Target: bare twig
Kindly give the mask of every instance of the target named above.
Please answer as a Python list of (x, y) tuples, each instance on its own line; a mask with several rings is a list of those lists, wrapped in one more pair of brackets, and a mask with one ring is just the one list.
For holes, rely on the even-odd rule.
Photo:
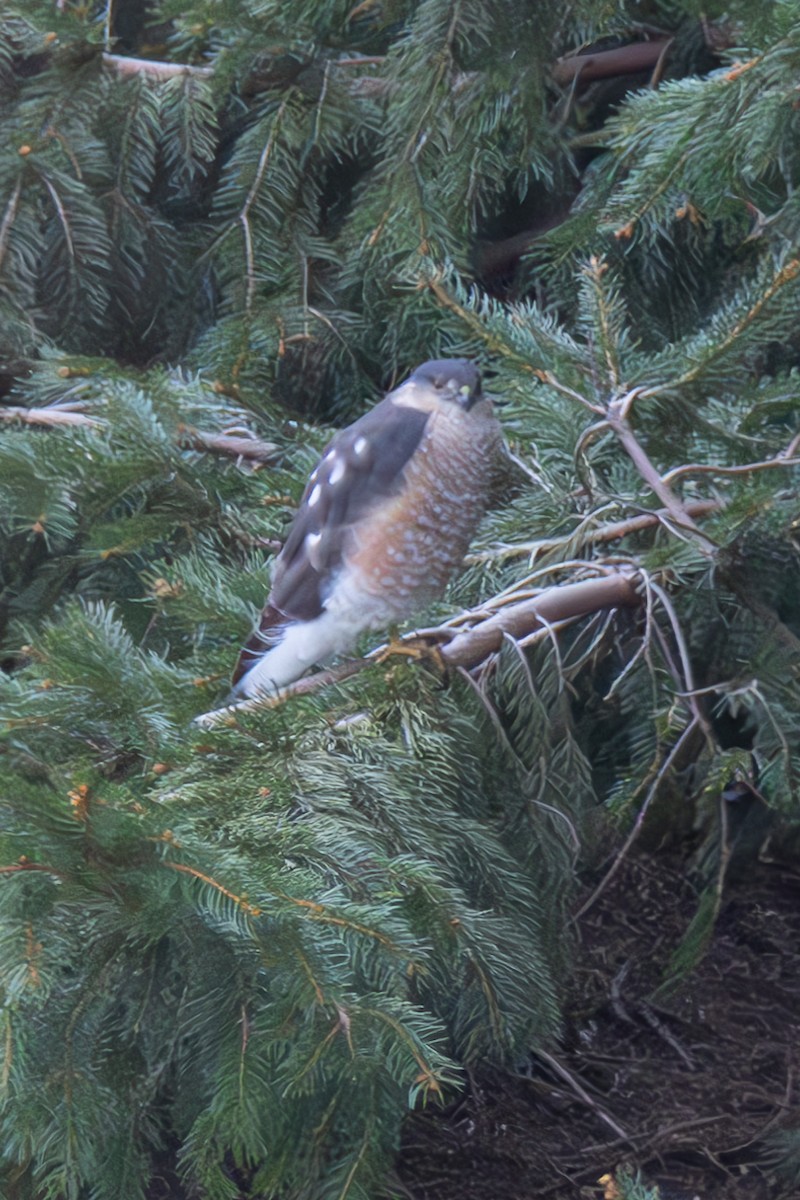
[(0, 406), (0, 420), (11, 421), (20, 421), (27, 424), (47, 426), (100, 427), (106, 423), (102, 420), (86, 415), (78, 405), (72, 406), (51, 406), (40, 408), (29, 408), (14, 406)]
[(256, 284), (256, 274), (255, 259), (250, 226), (250, 211), (258, 195), (271, 157), (279, 135), (285, 111), (288, 103), (288, 99), (283, 101), (276, 113), (268, 139), (261, 154), (254, 178), (238, 219), (242, 226), (245, 249), (246, 271), (246, 283), (245, 306), (248, 313), (251, 311), (255, 296)]
[(630, 1136), (609, 1114), (604, 1111), (586, 1091), (574, 1075), (550, 1053), (542, 1049), (537, 1049), (534, 1054), (550, 1067), (593, 1112), (616, 1133), (621, 1140), (631, 1142)]
[(710, 464), (686, 464), (673, 469), (662, 476), (662, 482), (669, 484), (676, 479), (684, 475), (705, 473), (717, 475), (737, 475), (769, 469), (795, 466), (800, 465), (800, 458), (790, 457), (783, 452), (771, 459), (732, 466), (722, 466)]
[[(577, 540), (581, 544), (600, 544), (620, 539), (626, 536), (663, 523), (668, 514), (667, 509), (660, 509), (599, 526), (595, 529), (588, 528), (596, 514), (590, 514), (578, 528), (561, 537), (503, 546), (496, 550), (483, 551), (467, 556), (466, 563), (504, 560), (510, 558), (528, 556), (535, 558), (538, 554), (558, 549)], [(723, 506), (717, 499), (685, 503), (685, 510), (693, 518), (703, 516), (720, 510)]]
[(164, 80), (182, 75), (191, 75), (203, 78), (210, 78), (213, 74), (213, 68), (196, 66), (186, 64), (165, 62), (131, 57), (104, 52), (102, 56), (103, 63), (124, 77), (131, 77), (138, 74), (145, 74), (150, 75), (160, 80)]
[(581, 1149), (580, 1154), (587, 1156), (601, 1152), (606, 1152), (626, 1142), (636, 1144), (643, 1143), (651, 1149), (677, 1132), (716, 1123), (725, 1120), (729, 1120), (729, 1115), (725, 1113), (719, 1113), (715, 1115), (678, 1122), (653, 1130), (632, 1134), (609, 1143), (591, 1145)]
[(182, 447), (223, 454), (239, 459), (246, 459), (264, 463), (274, 462), (280, 453), (280, 449), (276, 444), (264, 441), (253, 435), (235, 435), (223, 433), (215, 434), (203, 432), (192, 427), (180, 426), (178, 440)]
[(590, 909), (606, 889), (619, 870), (623, 862), (640, 832), (647, 812), (651, 803), (658, 791), (660, 784), (679, 755), (685, 743), (698, 727), (698, 722), (694, 718), (686, 727), (663, 762), (649, 790), (632, 829), (605, 876), (574, 916), (573, 920), (577, 921), (581, 917)]
[(645, 1001), (639, 1000), (636, 1005), (636, 1009), (648, 1025), (669, 1045), (683, 1061), (690, 1071), (697, 1071), (698, 1067), (694, 1059), (675, 1036), (658, 1016), (651, 1006)]
[(282, 704), (288, 699), (295, 696), (301, 696), (342, 681), (359, 672), (374, 662), (372, 658), (359, 658), (345, 662), (333, 668), (302, 678), (276, 694), (267, 694), (212, 710), (195, 718), (194, 723), (204, 729), (208, 729), (218, 726), (236, 727), (238, 716), (251, 712), (272, 709)]
[(685, 689), (689, 706), (695, 721), (703, 731), (709, 746), (714, 746), (714, 736), (710, 725), (701, 709), (694, 691), (694, 677), (687, 644), (676, 612), (671, 600), (662, 586), (651, 579), (649, 586), (658, 598), (669, 620), (680, 658)]
[(657, 88), (663, 75), (665, 65), (671, 48), (675, 40), (673, 36), (665, 41), (662, 46), (661, 52), (653, 70), (649, 83), (651, 89)]
[(644, 480), (665, 507), (678, 527), (690, 532), (700, 541), (705, 553), (710, 553), (715, 545), (695, 523), (682, 502), (664, 481), (637, 439), (627, 420), (627, 414), (641, 389), (634, 389), (627, 394), (612, 401), (608, 406), (607, 421)]
[(19, 176), (7, 203), (0, 227), (0, 267), (4, 259), (10, 232), (17, 214), (22, 187), (22, 177)]
[[(228, 455), (237, 459), (245, 459), (263, 463), (273, 463), (279, 455), (280, 449), (276, 444), (264, 441), (254, 435), (205, 432), (188, 426), (179, 426), (177, 440), (180, 447)], [(67, 405), (55, 405), (39, 408), (27, 408), (19, 406), (0, 406), (0, 421), (20, 421), (27, 424), (50, 427), (63, 426), (98, 428), (108, 424), (105, 420), (87, 415), (83, 401)]]

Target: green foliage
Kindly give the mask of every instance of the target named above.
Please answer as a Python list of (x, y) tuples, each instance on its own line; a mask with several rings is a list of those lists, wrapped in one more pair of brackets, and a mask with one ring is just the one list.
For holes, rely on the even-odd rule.
[[(648, 1186), (641, 1176), (640, 1172), (634, 1172), (626, 1168), (621, 1168), (615, 1172), (611, 1186), (615, 1200), (662, 1200), (663, 1193), (657, 1185)], [(604, 1177), (601, 1182), (605, 1182), (612, 1177)]]
[(775, 1168), (782, 1178), (786, 1179), (788, 1185), (796, 1187), (800, 1181), (800, 1132), (796, 1129), (784, 1129), (768, 1133), (764, 1139), (768, 1158), (771, 1166)]
[[(257, 1186), (266, 1193), (303, 1192), (324, 1146), (327, 1167), (319, 1189), (333, 1195), (351, 1173), (364, 1195), (377, 1183), (406, 1103), (439, 1096), (459, 1079), (454, 1063), (516, 1057), (553, 1029), (557, 1016), (553, 979), (537, 918), (543, 899), (493, 820), (473, 726), (443, 698), (422, 703), (415, 674), (395, 682), (398, 712), (413, 704), (409, 717), (381, 728), (375, 719), (330, 726), (316, 705), (285, 720), (254, 719), (248, 734), (222, 732), (203, 742), (172, 724), (185, 674), (135, 647), (111, 612), (72, 608), (41, 644), (49, 685), (37, 692), (6, 685), (8, 788), (2, 816), (4, 979), (8, 1039), (5, 1154), (27, 1163), (30, 1146), (48, 1147), (31, 1165), (42, 1195), (79, 1195), (94, 1162), (123, 1155), (140, 1189), (148, 1150), (170, 1136), (182, 1139), (181, 1170), (209, 1195), (235, 1194), (225, 1176), (226, 1155), (242, 1167), (258, 1164)], [(362, 687), (337, 697), (342, 712), (371, 699)], [(97, 1106), (114, 1113), (114, 1122), (97, 1120)], [(69, 741), (81, 748), (83, 767), (70, 754)], [(155, 753), (171, 754), (169, 764), (153, 763)], [(241, 754), (253, 737), (261, 751)]]
[[(658, 4), (658, 20), (695, 59), (604, 84), (556, 86), (551, 64), (583, 45), (629, 45), (641, 37), (639, 4), (436, 1), (372, 4), (210, 0), (97, 6), (38, 1), (5, 8), (0, 24), (0, 491), (0, 1187), (14, 1200), (137, 1200), (163, 1169), (188, 1196), (294, 1200), (380, 1196), (408, 1108), (453, 1097), (468, 1069), (488, 1061), (511, 1066), (555, 1035), (575, 947), (567, 918), (586, 847), (585, 814), (603, 806), (610, 823), (676, 840), (715, 820), (731, 777), (789, 824), (796, 823), (800, 564), (797, 545), (798, 179), (796, 86), (800, 20), (797, 4)], [(231, 665), (268, 588), (269, 560), (331, 426), (352, 418), (409, 367), (438, 354), (470, 354), (486, 365), (516, 463), (446, 599), (408, 619), (429, 624), (475, 604), (502, 606), (555, 584), (635, 570), (642, 604), (540, 629), (443, 685), (418, 665), (375, 665), (343, 683), (204, 732), (191, 719), (222, 701)], [(667, 972), (675, 987), (705, 951), (723, 903), (729, 857), (724, 829), (697, 852), (699, 910)], [(517, 238), (526, 260), (494, 274), (479, 252)], [(236, 457), (231, 436), (250, 439), (255, 453)]]

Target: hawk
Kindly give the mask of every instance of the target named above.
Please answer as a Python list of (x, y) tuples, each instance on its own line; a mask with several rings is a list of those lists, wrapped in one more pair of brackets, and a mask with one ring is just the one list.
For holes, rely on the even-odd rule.
[(309, 479), (284, 546), (275, 563), (271, 591), (256, 629), (241, 651), (233, 676), (234, 700), (273, 692), (300, 677), (310, 666), (351, 648), (361, 632), (407, 618), (419, 607), (439, 595), (461, 561), (485, 509), (502, 433), (490, 400), (483, 395), (478, 369), (465, 358), (425, 362), (376, 406), (333, 438)]

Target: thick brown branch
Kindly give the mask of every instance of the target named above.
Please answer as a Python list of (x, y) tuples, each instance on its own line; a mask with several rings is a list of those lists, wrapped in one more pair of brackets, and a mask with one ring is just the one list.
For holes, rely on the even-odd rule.
[(507, 606), (493, 616), (471, 629), (459, 634), (441, 650), (442, 657), (448, 666), (475, 667), (499, 649), (506, 635), (517, 640), (553, 623), (585, 616), (603, 609), (640, 606), (641, 598), (636, 587), (636, 576), (631, 572), (620, 572), (585, 581), (548, 588), (535, 598)]
[[(505, 637), (520, 639), (555, 623), (580, 617), (605, 609), (639, 606), (642, 601), (636, 586), (636, 574), (628, 571), (547, 589), (534, 598), (504, 606), (500, 612), (486, 618), (486, 607), (475, 611), (476, 626), (459, 634), (440, 649), (441, 657), (447, 666), (469, 668), (477, 666), (499, 649)], [(375, 661), (374, 656), (349, 661), (335, 668), (305, 677), (276, 694), (250, 699), (203, 714), (195, 720), (204, 729), (219, 725), (235, 725), (238, 716), (250, 712), (277, 707), (290, 697), (307, 694), (356, 674)], [(451, 637), (452, 627), (444, 625), (428, 633)]]
[(543, 235), (562, 224), (569, 217), (573, 196), (569, 194), (567, 201), (558, 211), (538, 219), (536, 225), (507, 238), (495, 241), (480, 241), (476, 243), (473, 254), (476, 270), (483, 275), (494, 275), (506, 272), (519, 261), (520, 257)]
[(585, 54), (570, 55), (557, 60), (552, 69), (552, 78), (559, 86), (566, 86), (577, 78), (583, 85), (598, 79), (622, 75), (639, 73), (655, 67), (672, 39), (658, 39), (650, 41), (634, 43), (612, 49)]

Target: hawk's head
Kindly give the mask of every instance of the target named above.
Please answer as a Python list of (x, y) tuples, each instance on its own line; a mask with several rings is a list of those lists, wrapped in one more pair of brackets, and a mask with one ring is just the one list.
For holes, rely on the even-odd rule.
[(416, 369), (409, 378), (394, 394), (396, 403), (427, 409), (443, 404), (455, 403), (465, 411), (469, 411), (483, 396), (480, 374), (473, 363), (465, 359), (445, 359), (426, 362)]

